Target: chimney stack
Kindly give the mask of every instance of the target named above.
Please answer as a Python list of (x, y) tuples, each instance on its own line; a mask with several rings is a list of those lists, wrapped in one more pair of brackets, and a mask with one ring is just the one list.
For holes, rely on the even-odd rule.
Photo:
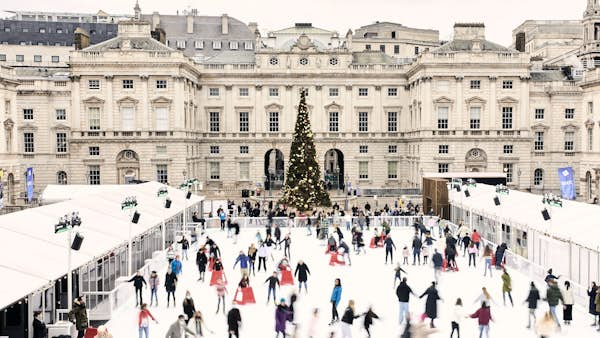
[(454, 26), (454, 40), (485, 40), (485, 27), (483, 23), (456, 23)]
[(74, 38), (75, 48), (76, 50), (80, 50), (86, 48), (90, 46), (90, 39), (89, 35), (85, 30), (80, 27), (76, 28), (76, 29), (74, 33)]
[(160, 27), (156, 27), (151, 33), (152, 38), (162, 43), (162, 44), (166, 44), (166, 33), (164, 29)]
[(153, 12), (152, 15), (152, 28), (153, 30), (157, 28), (160, 24), (160, 16), (158, 12)]
[(186, 18), (187, 24), (187, 32), (188, 34), (192, 34), (194, 31), (194, 18), (192, 14), (190, 13), (188, 13)]
[(228, 35), (229, 33), (229, 23), (228, 16), (227, 14), (223, 14), (221, 17), (222, 33), (224, 35)]
[(256, 22), (250, 22), (249, 24), (248, 22), (248, 27), (251, 32), (251, 33), (256, 34), (257, 29), (258, 31), (258, 26)]

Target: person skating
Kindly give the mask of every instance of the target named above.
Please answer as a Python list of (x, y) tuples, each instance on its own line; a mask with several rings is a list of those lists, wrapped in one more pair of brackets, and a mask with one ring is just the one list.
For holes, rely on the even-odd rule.
[(473, 265), (473, 267), (476, 268), (476, 256), (478, 252), (478, 250), (475, 245), (474, 243), (470, 243), (468, 249), (467, 249), (469, 256), (469, 266), (470, 268), (472, 263)]
[(503, 269), (503, 273), (501, 277), (502, 281), (502, 287), (503, 303), (506, 307), (506, 297), (504, 296), (508, 295), (510, 301), (512, 306), (514, 306), (514, 305), (511, 292), (512, 292), (512, 282), (511, 278), (506, 269)]
[(281, 241), (279, 241), (279, 245), (281, 246), (281, 243), (284, 243), (284, 256), (288, 258), (289, 260), (291, 257), (291, 250), (290, 252), (291, 244), (291, 240), (290, 233), (287, 233)]
[(310, 273), (310, 271), (308, 267), (304, 262), (303, 260), (299, 260), (296, 267), (294, 274), (294, 276), (298, 278), (298, 293), (302, 292), (301, 291), (302, 284), (304, 284), (305, 288), (305, 292), (307, 293), (307, 280), (308, 276)]
[(264, 242), (265, 245), (267, 250), (267, 256), (270, 256), (272, 260), (273, 262), (274, 260), (274, 258), (272, 252), (276, 244), (275, 240), (274, 242), (270, 234), (267, 234), (266, 238)]
[(486, 287), (482, 287), (482, 292), (478, 298), (473, 302), (476, 303), (480, 303), (485, 302), (488, 307), (493, 303), (493, 304), (497, 304), (495, 301), (488, 292)]
[(186, 325), (189, 321), (193, 316), (195, 312), (196, 311), (195, 306), (193, 299), (189, 290), (187, 290), (186, 293), (185, 297), (182, 304), (183, 306), (183, 312), (186, 316)]
[(401, 274), (401, 272), (405, 272), (403, 273), (407, 274), (405, 270), (402, 269), (399, 262), (394, 270), (395, 271), (394, 278), (394, 289), (396, 286), (396, 281), (402, 281)]
[(47, 328), (45, 322), (42, 320), (41, 311), (36, 311), (32, 314), (34, 315), (34, 319), (32, 323), (33, 334), (33, 338), (47, 338)]
[(391, 260), (391, 264), (393, 264), (393, 251), (391, 250), (396, 250), (396, 247), (391, 237), (392, 236), (387, 236), (384, 241), (385, 253), (386, 257), (385, 264), (387, 264), (388, 256), (389, 255)]
[(184, 235), (181, 240), (177, 242), (177, 243), (181, 244), (182, 252), (182, 259), (188, 260), (188, 251), (190, 244), (186, 237)]
[(598, 324), (598, 314), (596, 311), (595, 300), (598, 289), (596, 282), (592, 282), (590, 287), (588, 288), (587, 293), (589, 300), (588, 312), (592, 315), (594, 320), (591, 326), (597, 326)]
[(328, 248), (328, 252), (333, 252), (337, 250), (337, 243), (333, 235), (330, 235), (328, 238), (327, 242)]
[(399, 285), (396, 290), (396, 294), (399, 302), (399, 311), (400, 309), (399, 318), (399, 324), (401, 325), (405, 319), (408, 321), (409, 313), (409, 302), (411, 294), (417, 296), (410, 287), (407, 283), (407, 279), (408, 278), (404, 277)]
[(88, 319), (86, 306), (84, 297), (80, 296), (73, 301), (72, 308), (68, 315), (70, 321), (74, 323), (77, 331), (77, 338), (84, 338), (86, 329), (87, 329), (89, 324)]
[(425, 314), (430, 320), (430, 327), (435, 328), (434, 320), (437, 318), (437, 301), (441, 299), (438, 292), (436, 288), (436, 282), (432, 282), (432, 285), (419, 297), (422, 298), (427, 296), (426, 301)]
[(239, 328), (240, 330), (242, 324), (242, 320), (240, 312), (238, 308), (234, 305), (232, 305), (232, 307), (229, 311), (227, 315), (228, 333), (228, 337), (230, 338), (234, 337), (239, 338)]
[(452, 315), (451, 329), (451, 333), (450, 338), (453, 338), (453, 335), (456, 330), (457, 333), (457, 337), (460, 338), (460, 324), (462, 320), (465, 316), (465, 312), (463, 306), (461, 298), (457, 298), (457, 299), (453, 308)]
[(557, 326), (553, 318), (552, 313), (548, 311), (544, 313), (544, 314), (536, 324), (535, 327), (536, 334), (541, 338), (548, 338), (557, 331)]
[(274, 239), (276, 246), (277, 249), (281, 250), (281, 229), (278, 224), (275, 224), (274, 231), (274, 235), (275, 239)]
[(487, 338), (489, 338), (489, 325), (490, 321), (493, 321), (490, 308), (486, 302), (482, 302), (480, 308), (474, 313), (470, 315), (470, 318), (477, 318), (479, 327), (479, 338), (482, 338), (484, 331)]
[(566, 325), (570, 325), (572, 320), (572, 312), (574, 301), (573, 290), (569, 281), (564, 281), (564, 289), (562, 289), (563, 303), (564, 307), (563, 308), (563, 320)]
[(218, 279), (216, 284), (215, 285), (215, 289), (217, 294), (218, 300), (217, 310), (216, 310), (215, 314), (219, 314), (218, 313), (222, 302), (223, 306), (223, 315), (225, 315), (225, 310), (226, 312), (225, 305), (225, 294), (228, 293), (226, 286), (222, 279)]
[(252, 243), (248, 249), (249, 264), (249, 268), (252, 273), (253, 276), (255, 276), (255, 266), (257, 254), (257, 248), (256, 248), (254, 243)]
[(175, 258), (176, 256), (175, 250), (173, 248), (170, 244), (166, 251), (166, 255), (169, 265), (170, 265)]
[(195, 336), (195, 333), (186, 326), (185, 316), (183, 315), (179, 315), (177, 321), (172, 324), (166, 334), (165, 338), (184, 338), (186, 337), (186, 333)]
[(334, 283), (334, 287), (330, 298), (330, 302), (332, 305), (332, 317), (331, 322), (328, 324), (331, 325), (336, 322), (339, 321), (339, 313), (338, 315), (337, 307), (341, 299), (342, 290), (341, 281), (339, 278), (336, 278)]
[(402, 252), (403, 258), (403, 263), (401, 264), (405, 265), (404, 264), (408, 265), (409, 263), (409, 261), (408, 261), (410, 253), (408, 247), (406, 246), (405, 245)]
[(351, 266), (350, 250), (348, 246), (344, 240), (342, 239), (339, 244), (339, 248), (343, 250), (343, 256), (345, 262), (347, 260), (349, 266)]
[(564, 303), (561, 291), (560, 290), (557, 285), (556, 279), (549, 279), (548, 282), (548, 286), (545, 300), (548, 302), (549, 308), (552, 315), (559, 329), (561, 328), (559, 320), (556, 313), (556, 307), (560, 301)]
[(240, 268), (241, 276), (243, 276), (249, 272), (248, 270), (249, 266), (249, 257), (242, 251), (240, 251), (239, 254), (234, 263), (233, 270), (239, 262), (240, 264)]
[(268, 249), (265, 243), (260, 241), (259, 246), (257, 253), (258, 257), (258, 270), (260, 273), (261, 269), (261, 265), (266, 273), (266, 259), (268, 255)]
[(176, 255), (175, 259), (171, 262), (170, 267), (173, 272), (174, 273), (179, 276), (182, 272), (182, 263), (179, 255)]
[(277, 276), (277, 272), (273, 272), (273, 274), (265, 280), (265, 284), (268, 283), (268, 290), (267, 303), (268, 305), (271, 294), (273, 294), (273, 302), (275, 305), (276, 301), (276, 288), (281, 286), (278, 278)]
[(439, 278), (441, 274), (443, 266), (443, 258), (441, 254), (442, 253), (439, 253), (437, 249), (434, 249), (434, 253), (431, 260), (433, 265), (435, 281), (439, 283)]
[(281, 332), (283, 338), (287, 337), (286, 330), (286, 324), (288, 321), (291, 322), (291, 312), (289, 308), (285, 302), (285, 298), (281, 298), (279, 304), (276, 309), (275, 314), (275, 326), (276, 338), (278, 337)]
[(308, 325), (308, 338), (317, 338), (317, 329), (319, 322), (319, 309), (314, 307), (311, 318)]
[(430, 250), (428, 246), (423, 246), (421, 250), (421, 253), (423, 257), (423, 265), (427, 265), (428, 264), (429, 254), (429, 250)]
[(128, 280), (128, 282), (133, 282), (134, 288), (135, 288), (136, 300), (136, 307), (142, 304), (143, 303), (142, 290), (145, 285), (147, 289), (147, 283), (143, 276), (142, 276), (140, 271), (138, 271), (135, 276)]
[(199, 275), (198, 281), (204, 281), (207, 263), (208, 263), (208, 258), (206, 254), (206, 251), (204, 247), (203, 247), (198, 250), (196, 257), (196, 263), (198, 267)]
[(158, 275), (156, 271), (152, 271), (148, 282), (151, 292), (151, 293), (150, 297), (151, 301), (150, 307), (151, 306), (155, 303), (157, 303), (154, 305), (158, 306), (157, 291), (160, 284), (160, 280)]
[(478, 251), (480, 249), (480, 245), (481, 237), (479, 233), (478, 233), (476, 229), (474, 229), (472, 234), (471, 235), (471, 242), (473, 242)]
[(145, 334), (145, 337), (148, 338), (150, 337), (149, 331), (150, 319), (154, 321), (157, 325), (159, 323), (158, 322), (155, 318), (150, 312), (147, 308), (147, 304), (143, 303), (141, 307), (140, 311), (138, 315), (138, 326), (139, 338), (142, 338), (142, 335)]
[(215, 333), (207, 327), (202, 314), (200, 311), (196, 311), (193, 317), (189, 320), (187, 325), (188, 329), (189, 329), (195, 333), (195, 337), (204, 337), (204, 329), (210, 333), (213, 334)]
[(547, 272), (547, 274), (544, 280), (547, 284), (550, 284), (550, 281), (557, 281), (561, 276), (562, 275), (557, 276), (553, 274), (553, 270), (551, 267)]
[(165, 280), (164, 284), (167, 294), (167, 308), (168, 308), (170, 304), (170, 299), (172, 295), (173, 298), (173, 304), (175, 307), (176, 303), (175, 296), (176, 286), (178, 279), (176, 275), (171, 269), (169, 267), (165, 276)]
[[(454, 244), (448, 244), (446, 247), (445, 252), (447, 260), (447, 266), (448, 270), (452, 271), (456, 271), (457, 269), (457, 264), (455, 259), (456, 255), (456, 249)], [(452, 238), (450, 235), (448, 238)]]
[(379, 319), (379, 316), (375, 313), (373, 311), (371, 305), (368, 310), (364, 313), (364, 317), (363, 326), (367, 333), (368, 337), (371, 337), (370, 327), (373, 325), (373, 319)]
[(536, 320), (536, 316), (535, 312), (537, 309), (538, 302), (540, 299), (540, 294), (533, 281), (530, 284), (530, 288), (528, 296), (525, 302), (528, 303), (529, 314), (528, 317), (528, 322), (527, 329), (531, 329), (531, 318), (533, 317), (534, 321), (533, 321), (535, 325)]
[(355, 315), (355, 311), (354, 300), (349, 300), (347, 308), (346, 308), (342, 317), (341, 324), (342, 338), (352, 338), (352, 327), (354, 319), (359, 318), (361, 315)]
[(222, 262), (221, 259), (216, 259), (213, 265), (213, 270), (211, 274), (211, 279), (209, 285), (215, 285), (217, 279), (221, 279), (224, 281), (223, 282), (227, 283), (227, 280), (224, 271), (224, 267)]
[(465, 257), (467, 253), (469, 253), (471, 252), (468, 252), (468, 248), (472, 247), (471, 246), (472, 243), (474, 248), (474, 244), (471, 241), (471, 239), (468, 233), (465, 234), (465, 235), (461, 237), (461, 241), (463, 249), (463, 257)]
[(412, 242), (413, 258), (413, 265), (416, 265), (416, 261), (418, 258), (419, 266), (421, 263), (421, 258), (420, 256), (422, 244), (421, 240), (418, 235), (419, 234), (415, 234), (415, 235)]
[(488, 269), (490, 273), (490, 278), (492, 278), (492, 257), (493, 253), (491, 248), (487, 244), (482, 255), (482, 261), (483, 259), (485, 263), (484, 270), (484, 278), (487, 274)]

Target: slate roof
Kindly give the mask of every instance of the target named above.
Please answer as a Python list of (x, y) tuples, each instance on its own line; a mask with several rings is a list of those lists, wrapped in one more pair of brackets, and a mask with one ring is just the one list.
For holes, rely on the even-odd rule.
[(517, 51), (503, 46), (487, 40), (453, 40), (432, 51), (434, 53), (460, 52), (463, 51), (473, 51), (473, 45), (477, 42), (481, 43), (481, 50), (484, 51), (509, 52), (517, 52)]
[(558, 70), (541, 70), (543, 71), (539, 71), (531, 72), (530, 74), (532, 81), (537, 82), (544, 82), (561, 81), (565, 80), (565, 76), (562, 71)]
[(380, 51), (364, 51), (360, 52), (352, 52), (353, 58), (353, 64), (406, 64), (406, 60), (392, 57)]
[(222, 51), (222, 52), (211, 57), (208, 57), (199, 63), (220, 64), (251, 64), (255, 63), (255, 55), (254, 51)]
[(111, 39), (84, 49), (84, 51), (109, 51), (114, 50), (123, 49), (124, 41), (128, 40), (130, 44), (130, 49), (134, 50), (155, 51), (173, 51), (175, 50), (169, 47), (150, 37), (124, 37), (118, 36), (118, 37)]

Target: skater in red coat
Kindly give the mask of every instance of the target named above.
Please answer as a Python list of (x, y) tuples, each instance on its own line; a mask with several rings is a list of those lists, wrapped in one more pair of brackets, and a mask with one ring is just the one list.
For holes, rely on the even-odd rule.
[(219, 279), (220, 279), (226, 284), (227, 284), (227, 280), (223, 270), (223, 266), (221, 260), (222, 259), (217, 259), (214, 264), (213, 269), (211, 276), (210, 286), (216, 285), (218, 280)]

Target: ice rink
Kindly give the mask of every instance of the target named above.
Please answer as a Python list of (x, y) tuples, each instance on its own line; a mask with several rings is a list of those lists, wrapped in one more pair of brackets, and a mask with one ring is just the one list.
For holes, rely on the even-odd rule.
[[(413, 228), (393, 228), (391, 234), (398, 250), (394, 252), (394, 265), (384, 263), (385, 252), (383, 248), (372, 249), (367, 246), (373, 233), (365, 230), (366, 256), (352, 253), (352, 266), (329, 266), (329, 255), (325, 255), (325, 243), (316, 239), (314, 233), (309, 237), (305, 228), (291, 229), (291, 265), (294, 270), (298, 259), (304, 260), (311, 272), (308, 281), (308, 295), (302, 291), (295, 306), (296, 318), (299, 330), (297, 337), (307, 337), (307, 324), (314, 308), (320, 308), (319, 333), (316, 337), (328, 337), (329, 332), (336, 331), (335, 337), (341, 337), (339, 324), (328, 326), (331, 316), (331, 307), (329, 301), (335, 278), (341, 278), (343, 290), (338, 312), (341, 318), (350, 298), (355, 300), (357, 313), (364, 313), (370, 304), (381, 319), (375, 320), (372, 330), (372, 337), (399, 337), (403, 327), (398, 324), (399, 306), (393, 284), (395, 263), (402, 261), (401, 252), (404, 245), (410, 248), (413, 232)], [(443, 272), (438, 290), (443, 301), (438, 303), (438, 318), (435, 323), (439, 331), (430, 337), (449, 337), (452, 308), (457, 298), (462, 298), (465, 313), (470, 314), (478, 309), (477, 299), (481, 293), (481, 286), (487, 287), (495, 301), (491, 306), (493, 321), (490, 331), (490, 337), (537, 337), (533, 331), (526, 329), (528, 312), (525, 302), (530, 280), (517, 272), (509, 270), (513, 281), (513, 298), (516, 306), (503, 305), (501, 271), (495, 270), (492, 278), (483, 276), (483, 262), (478, 258), (476, 269), (467, 267), (467, 262), (461, 255), (458, 259), (460, 272)], [(198, 272), (195, 263), (195, 246), (190, 251), (188, 261), (183, 261), (183, 272), (177, 287), (177, 306), (166, 308), (166, 292), (162, 286), (158, 291), (159, 306), (148, 308), (160, 324), (150, 323), (150, 337), (164, 337), (169, 326), (183, 313), (182, 304), (186, 290), (191, 292), (197, 309), (203, 313), (207, 327), (215, 333), (204, 335), (210, 337), (227, 337), (226, 317), (222, 313), (216, 314), (217, 297), (214, 287), (209, 286), (210, 275), (207, 271), (205, 283), (198, 282)], [(258, 272), (250, 278), (257, 304), (240, 306), (243, 324), (240, 333), (240, 337), (274, 337), (274, 317), (275, 307), (272, 302), (266, 305), (267, 285), (263, 282), (275, 270), (275, 264), (283, 255), (283, 250), (273, 250), (275, 262), (268, 258), (268, 272)], [(211, 230), (207, 233), (220, 245), (226, 274), (229, 282), (226, 302), (229, 310), (240, 277), (239, 266), (233, 271), (234, 261), (240, 250), (247, 252), (248, 246), (255, 241), (256, 229), (242, 229), (237, 245), (220, 230)], [(138, 312), (133, 297), (107, 325), (115, 338), (134, 337), (138, 336), (137, 321)], [(592, 320), (586, 309), (575, 306), (572, 325), (564, 327), (556, 336), (565, 337), (589, 337), (599, 335), (590, 325)], [(401, 267), (407, 271), (408, 285), (420, 296), (433, 281), (433, 270), (430, 265), (412, 266), (412, 255), (409, 264)], [(461, 322), (461, 337), (478, 337), (479, 333), (476, 319), (465, 319)], [(411, 296), (410, 311), (415, 318), (423, 313), (425, 297), (420, 299)], [(353, 337), (366, 337), (362, 317), (354, 321)], [(285, 286), (278, 290), (277, 299), (283, 296), (288, 300), (292, 292), (297, 290), (297, 286)], [(539, 318), (547, 308), (547, 303), (541, 300), (537, 313)], [(535, 281), (542, 297), (545, 297), (545, 284), (541, 281)], [(150, 289), (144, 289), (144, 302), (149, 302)], [(163, 285), (165, 268), (158, 272)], [(350, 243), (350, 232), (344, 230), (344, 237)], [(562, 307), (558, 306), (557, 313), (562, 318)], [(288, 332), (292, 333), (293, 327), (288, 324)], [(282, 228), (282, 237), (288, 230)], [(439, 243), (439, 249), (443, 248), (443, 243)]]

